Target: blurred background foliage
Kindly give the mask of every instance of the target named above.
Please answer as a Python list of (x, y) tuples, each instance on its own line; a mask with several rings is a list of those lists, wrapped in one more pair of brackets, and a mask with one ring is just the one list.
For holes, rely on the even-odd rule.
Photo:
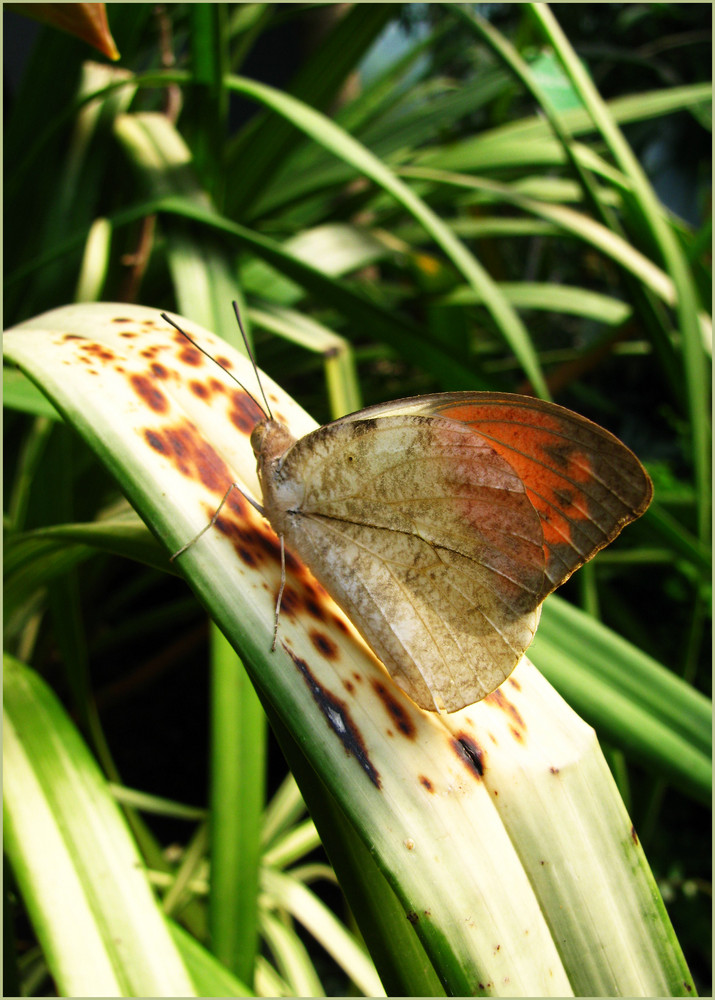
[[(235, 341), (230, 298), (240, 298), (260, 364), (320, 421), (372, 402), (433, 391), (477, 388), (546, 394), (608, 427), (640, 455), (655, 482), (655, 508), (561, 592), (710, 697), (709, 343), (705, 332), (711, 295), (711, 11), (708, 4), (557, 4), (552, 10), (659, 197), (674, 257), (665, 256), (643, 199), (643, 184), (583, 112), (583, 95), (566, 76), (530, 4), (476, 4), (465, 12), (450, 4), (107, 4), (108, 24), (121, 57), (114, 66), (68, 35), (5, 13), (5, 326), (74, 300), (134, 301), (183, 313)], [(118, 771), (127, 785), (193, 805), (206, 804), (208, 717), (205, 619), (180, 580), (96, 553), (75, 578), (87, 672), (84, 689), (66, 673), (50, 594), (8, 622), (11, 640), (82, 718), (77, 700), (92, 698)], [(701, 992), (708, 991), (710, 960), (710, 809), (614, 749), (609, 757)], [(5, 523), (11, 533), (63, 521), (91, 520), (117, 496), (113, 483), (60, 423), (25, 417), (6, 382)], [(344, 139), (351, 136), (423, 200), (451, 236), (426, 226)], [(267, 84), (315, 109), (339, 126), (339, 134), (244, 83), (226, 85), (227, 73)], [(484, 29), (469, 21), (473, 10), (501, 33), (526, 66), (530, 90)], [(563, 114), (574, 160), (551, 134), (538, 95)], [(180, 822), (156, 818), (151, 825), (162, 844), (186, 838)], [(285, 772), (274, 743), (269, 743), (268, 791), (276, 790)], [(654, 268), (667, 270), (677, 290), (670, 295)], [(343, 358), (338, 384), (331, 380), (330, 357)], [(685, 274), (668, 269), (672, 258), (684, 263)]]

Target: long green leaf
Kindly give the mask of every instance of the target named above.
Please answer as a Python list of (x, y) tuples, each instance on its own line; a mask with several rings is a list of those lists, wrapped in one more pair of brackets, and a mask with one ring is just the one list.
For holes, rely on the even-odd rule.
[(249, 80), (234, 77), (228, 82), (231, 88), (273, 108), (322, 146), (354, 166), (385, 190), (389, 192), (419, 221), (469, 283), (479, 291), (499, 330), (518, 357), (538, 394), (548, 398), (548, 392), (533, 346), (522, 323), (500, 294), (487, 272), (466, 247), (430, 208), (386, 166), (366, 148), (328, 119), (302, 103), (277, 90)]
[[(242, 349), (230, 302), (240, 297), (236, 282), (234, 261), (216, 231), (206, 228), (198, 232), (179, 217), (165, 217), (168, 263), (179, 304), (183, 311), (217, 332)], [(210, 209), (213, 203), (206, 191), (200, 184), (192, 162), (192, 155), (183, 137), (164, 114), (121, 114), (116, 120), (114, 130), (132, 165), (140, 174), (147, 189), (158, 197), (176, 195), (194, 203), (202, 209)]]
[[(401, 168), (400, 173), (412, 177), (428, 179), (458, 187), (468, 188), (485, 193), (491, 198), (513, 204), (525, 211), (556, 224), (564, 231), (590, 244), (620, 264), (646, 285), (667, 304), (675, 307), (677, 303), (677, 291), (673, 280), (648, 258), (616, 233), (582, 213), (561, 205), (553, 205), (527, 197), (506, 185), (476, 177), (427, 168)], [(700, 346), (712, 351), (712, 332), (710, 315), (702, 313), (697, 316)]]
[(252, 981), (258, 942), (258, 896), (261, 820), (265, 791), (266, 726), (264, 713), (239, 659), (221, 634), (214, 630), (212, 642), (212, 726), (213, 742), (211, 750), (211, 887), (209, 913), (209, 925), (213, 953), (244, 982)]
[(668, 670), (590, 617), (561, 599), (552, 596), (545, 604), (537, 636), (529, 651), (533, 661), (578, 711), (596, 727), (602, 738), (624, 749), (656, 775), (668, 775), (677, 786), (707, 803), (712, 790), (712, 706), (709, 700)]
[[(339, 13), (331, 30), (288, 88), (293, 96), (312, 108), (323, 108), (336, 101), (341, 87), (379, 34), (394, 15), (397, 8), (394, 4), (383, 3), (361, 8), (347, 8)], [(240, 171), (240, 183), (232, 187), (229, 211), (233, 217), (243, 218), (261, 193), (269, 186), (272, 176), (279, 171), (291, 152), (303, 139), (285, 118), (266, 112), (256, 121), (250, 122), (232, 143), (229, 155), (231, 168)]]
[(4, 826), (6, 849), (60, 996), (193, 996), (197, 994), (147, 881), (140, 858), (124, 820), (99, 769), (54, 695), (36, 675), (16, 660), (4, 658)]
[[(531, 155), (538, 155), (539, 159), (533, 162), (554, 166), (567, 162), (562, 143), (553, 138), (550, 124), (542, 115), (515, 120), (465, 139), (451, 147), (434, 146), (420, 155), (420, 162), (441, 166), (448, 170), (468, 170), (483, 167), (489, 158), (504, 165), (520, 158), (522, 162), (532, 162)], [(607, 102), (606, 106), (613, 119), (621, 125), (669, 114), (679, 110), (702, 106), (708, 108), (712, 102), (712, 87), (710, 83), (699, 83), (656, 91), (650, 91), (617, 98)], [(585, 108), (576, 108), (560, 114), (561, 125), (573, 136), (584, 136), (596, 130), (593, 121)], [(629, 178), (611, 166), (609, 173), (607, 161), (597, 156), (589, 147), (578, 144), (577, 155), (585, 157), (584, 164), (596, 169), (599, 174), (602, 166), (606, 171), (606, 175), (614, 179), (620, 175), (622, 185), (629, 185)]]

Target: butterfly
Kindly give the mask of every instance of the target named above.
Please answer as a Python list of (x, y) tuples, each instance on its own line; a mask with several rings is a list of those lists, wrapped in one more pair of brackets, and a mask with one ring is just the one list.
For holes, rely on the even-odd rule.
[(270, 418), (258, 423), (251, 436), (263, 497), (263, 512), (275, 531), (339, 604), (400, 687), (422, 708), (452, 713), (487, 696), (509, 676), (534, 636), (543, 599), (647, 509), (652, 495), (651, 480), (634, 454), (608, 431), (562, 407), (530, 397), (501, 393), (458, 392), (422, 396), (370, 407), (325, 425), (296, 441), (286, 426)]
[[(649, 507), (653, 484), (636, 456), (608, 431), (566, 408), (531, 397), (493, 392), (456, 392), (420, 396), (368, 407), (323, 426), (298, 439), (267, 411), (251, 434), (263, 503), (251, 501), (269, 522), (284, 546), (302, 561), (349, 618), (401, 689), (421, 708), (450, 713), (485, 698), (509, 676), (534, 637), (543, 600)], [(276, 632), (285, 572), (284, 568), (276, 610)]]

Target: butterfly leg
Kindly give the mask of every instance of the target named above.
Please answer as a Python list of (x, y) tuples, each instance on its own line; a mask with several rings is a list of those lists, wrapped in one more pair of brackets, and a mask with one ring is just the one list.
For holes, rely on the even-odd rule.
[(197, 542), (204, 533), (214, 526), (219, 516), (221, 511), (233, 490), (235, 489), (256, 508), (258, 512), (265, 516), (263, 508), (247, 495), (238, 483), (234, 481), (230, 485), (223, 496), (215, 512), (209, 522), (191, 539), (186, 543), (170, 557), (169, 561), (173, 562), (182, 554)]
[(281, 568), (281, 576), (280, 585), (275, 608), (274, 628), (271, 652), (275, 651), (276, 644), (280, 610), (286, 580), (285, 567), (285, 554), (284, 537), (280, 534)]

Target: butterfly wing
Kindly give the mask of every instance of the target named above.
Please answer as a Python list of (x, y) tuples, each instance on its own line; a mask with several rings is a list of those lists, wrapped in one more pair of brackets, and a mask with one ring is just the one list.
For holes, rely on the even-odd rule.
[(558, 587), (579, 567), (618, 535), (624, 526), (645, 512), (652, 497), (652, 483), (636, 456), (612, 434), (582, 416), (560, 406), (530, 397), (504, 393), (477, 393), (459, 392), (421, 396), (369, 408), (354, 416), (360, 418), (399, 413), (439, 415), (465, 423), (481, 435), (506, 460), (525, 485), (526, 492), (542, 523), (546, 577), (543, 598)]
[(454, 711), (487, 695), (509, 675), (533, 637), (544, 586), (543, 533), (539, 517), (518, 474), (481, 435), (464, 422), (443, 417), (408, 413), (362, 419), (361, 415), (323, 427), (296, 442), (271, 469), (263, 471), (264, 504), (269, 520), (338, 602), (401, 687), (422, 707)]

